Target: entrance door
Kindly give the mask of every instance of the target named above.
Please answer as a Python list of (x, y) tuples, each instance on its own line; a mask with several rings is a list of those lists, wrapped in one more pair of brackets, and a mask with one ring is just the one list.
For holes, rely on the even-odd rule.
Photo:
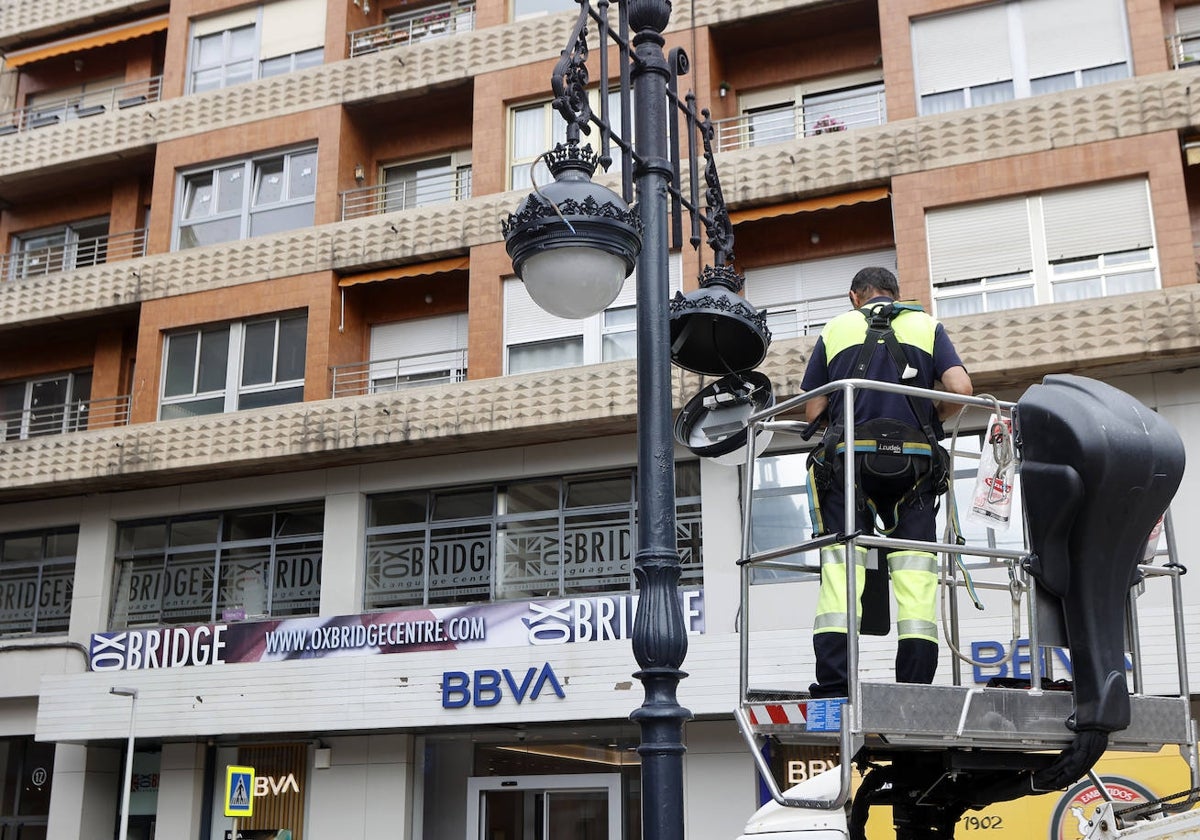
[(619, 774), (580, 774), (576, 775), (543, 775), (508, 777), (475, 777), (468, 780), (467, 840), (621, 840), (622, 819)]

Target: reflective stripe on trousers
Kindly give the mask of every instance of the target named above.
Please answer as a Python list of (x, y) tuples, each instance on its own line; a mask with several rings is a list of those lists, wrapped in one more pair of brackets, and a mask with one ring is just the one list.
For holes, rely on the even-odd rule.
[(888, 567), (897, 608), (897, 629), (899, 638), (923, 639), (937, 643), (936, 608), (938, 577), (937, 555), (924, 551), (905, 550), (888, 553)]
[[(837, 544), (820, 549), (821, 580), (819, 596), (814, 621), (814, 634), (825, 633), (846, 633), (848, 629), (846, 587), (845, 545)], [(858, 608), (855, 613), (861, 625), (861, 598), (865, 583), (867, 549), (856, 545), (856, 572), (855, 579)]]

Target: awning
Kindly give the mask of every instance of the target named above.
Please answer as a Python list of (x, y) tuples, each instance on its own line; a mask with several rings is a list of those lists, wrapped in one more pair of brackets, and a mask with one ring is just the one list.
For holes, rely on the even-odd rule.
[(339, 280), (339, 286), (343, 288), (356, 285), (392, 280), (440, 274), (469, 268), (469, 256), (460, 256), (420, 263), (409, 264), (345, 277)]
[(766, 206), (745, 209), (731, 212), (730, 219), (733, 224), (828, 209), (856, 204), (880, 201), (888, 198), (889, 192), (886, 186), (861, 190)]
[(164, 14), (132, 23), (119, 25), (73, 37), (61, 39), (47, 44), (10, 52), (4, 56), (4, 63), (7, 68), (14, 68), (56, 56), (73, 53), (134, 39), (147, 35), (167, 30), (169, 15)]

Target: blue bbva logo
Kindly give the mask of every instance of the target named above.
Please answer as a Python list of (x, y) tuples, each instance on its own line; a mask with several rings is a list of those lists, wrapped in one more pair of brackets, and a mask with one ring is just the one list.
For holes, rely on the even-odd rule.
[(479, 669), (470, 674), (460, 671), (447, 671), (442, 674), (442, 708), (462, 708), (469, 704), (478, 707), (489, 707), (498, 705), (507, 692), (519, 705), (527, 698), (532, 701), (537, 699), (548, 686), (558, 698), (565, 699), (565, 693), (550, 664), (546, 663), (540, 668), (530, 667), (519, 681), (510, 670)]

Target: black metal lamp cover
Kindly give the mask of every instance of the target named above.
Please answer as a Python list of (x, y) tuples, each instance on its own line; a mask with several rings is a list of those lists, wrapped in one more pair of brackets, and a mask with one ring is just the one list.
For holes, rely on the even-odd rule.
[(706, 266), (701, 274), (701, 287), (687, 294), (677, 293), (670, 305), (670, 330), (672, 361), (678, 366), (697, 373), (716, 376), (747, 371), (756, 367), (765, 359), (771, 338), (765, 312), (760, 312), (747, 300), (738, 294), (744, 284), (744, 279), (730, 267), (723, 265), (718, 267)]

